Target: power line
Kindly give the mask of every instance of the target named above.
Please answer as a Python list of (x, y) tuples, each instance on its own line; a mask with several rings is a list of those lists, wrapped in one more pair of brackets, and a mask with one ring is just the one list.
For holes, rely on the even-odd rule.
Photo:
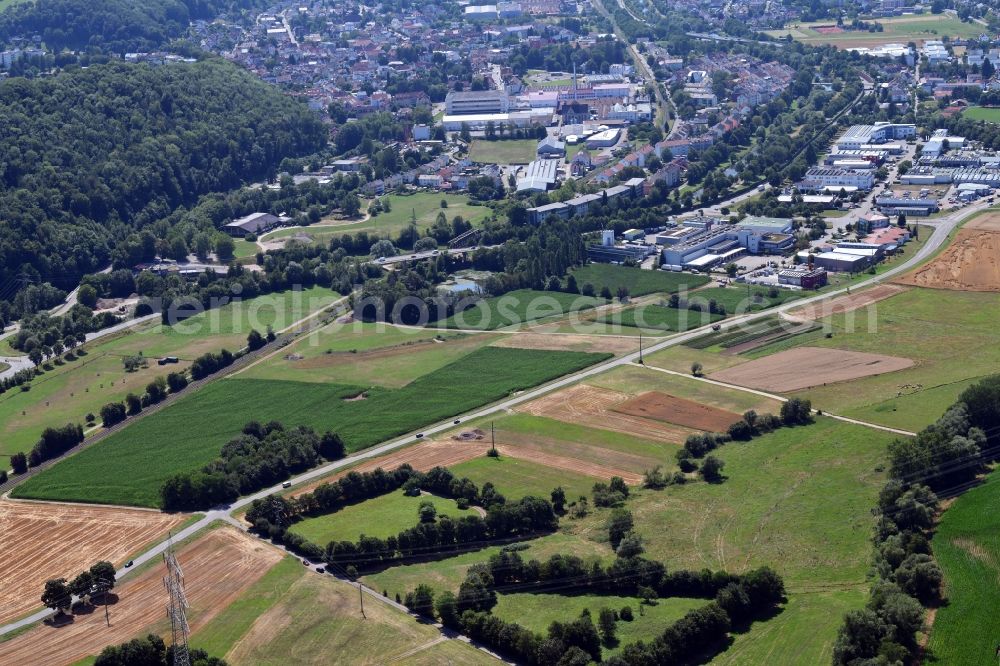
[(186, 610), (189, 605), (183, 589), (184, 583), (183, 572), (176, 559), (170, 534), (168, 536), (167, 547), (163, 556), (167, 572), (163, 579), (164, 584), (169, 594), (168, 615), (170, 619), (172, 632), (173, 666), (190, 666), (189, 636), (190, 629), (186, 616)]

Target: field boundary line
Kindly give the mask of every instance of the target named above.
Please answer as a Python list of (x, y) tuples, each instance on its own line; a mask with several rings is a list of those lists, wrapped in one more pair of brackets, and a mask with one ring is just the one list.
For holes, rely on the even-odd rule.
[[(641, 368), (712, 384), (721, 387), (736, 390), (753, 394), (782, 402), (788, 402), (789, 398), (776, 394), (724, 382), (690, 374), (658, 367), (633, 362), (629, 365)], [(836, 420), (904, 436), (915, 437), (917, 433), (834, 414), (817, 409), (812, 409), (814, 414), (826, 416)]]

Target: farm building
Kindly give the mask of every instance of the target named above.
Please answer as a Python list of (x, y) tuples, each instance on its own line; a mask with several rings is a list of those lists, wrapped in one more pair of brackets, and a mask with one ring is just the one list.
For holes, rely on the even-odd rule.
[(245, 237), (251, 234), (259, 234), (269, 230), (278, 224), (279, 220), (277, 217), (268, 213), (252, 213), (227, 224), (222, 228), (230, 235), (236, 237)]

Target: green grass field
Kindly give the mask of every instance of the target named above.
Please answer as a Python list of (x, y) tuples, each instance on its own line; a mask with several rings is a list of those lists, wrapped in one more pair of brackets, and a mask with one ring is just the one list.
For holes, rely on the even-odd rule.
[(419, 523), (418, 509), (424, 500), (432, 501), (440, 517), (445, 515), (455, 518), (475, 514), (471, 509), (460, 510), (453, 500), (431, 496), (409, 497), (399, 491), (349, 506), (334, 513), (308, 518), (294, 525), (291, 530), (312, 542), (323, 547), (331, 541), (355, 541), (363, 535), (385, 539)]
[(725, 308), (726, 315), (742, 314), (761, 310), (802, 298), (808, 294), (804, 292), (778, 288), (776, 296), (769, 296), (770, 289), (766, 287), (747, 285), (738, 285), (730, 287), (710, 287), (693, 292), (687, 297), (690, 301), (706, 304), (713, 300)]
[[(737, 637), (734, 645), (719, 658), (730, 663), (818, 663), (829, 661), (830, 651), (845, 610), (863, 606), (870, 562), (871, 509), (885, 476), (873, 470), (882, 463), (891, 435), (819, 417), (814, 425), (777, 431), (744, 444), (727, 444), (713, 453), (725, 462), (726, 480), (720, 484), (694, 483), (657, 492), (643, 491), (629, 503), (649, 557), (664, 561), (669, 568), (724, 569), (735, 573), (767, 564), (783, 575), (790, 602), (781, 614)], [(584, 531), (603, 524), (604, 516), (596, 512), (589, 526), (585, 521), (575, 529)]]
[(361, 387), (319, 383), (229, 378), (215, 382), (56, 465), (16, 488), (18, 497), (150, 506), (157, 506), (159, 490), (164, 480), (175, 474), (199, 468), (215, 458), (222, 447), (250, 418), (264, 422), (275, 418), (289, 425), (305, 425), (338, 431), (353, 452), (435, 422), (459, 414), (598, 362), (609, 355), (486, 347), (395, 390), (372, 388), (364, 400), (344, 400), (359, 393)]
[[(516, 446), (520, 443), (543, 446), (554, 454), (590, 462), (601, 463), (613, 458), (617, 466), (631, 471), (642, 472), (668, 460), (672, 463), (673, 446), (617, 432), (570, 423), (524, 413), (515, 413), (492, 421), (495, 426), (497, 441), (500, 445)], [(489, 423), (480, 423), (479, 427), (485, 429), (489, 427)]]
[[(379, 591), (386, 591), (392, 598), (398, 593), (401, 597), (421, 583), (428, 584), (438, 593), (448, 590), (455, 592), (463, 580), (470, 565), (488, 561), (491, 556), (502, 551), (499, 545), (476, 551), (453, 556), (434, 561), (392, 567), (378, 573), (362, 577), (363, 583)], [(555, 554), (572, 554), (588, 560), (610, 561), (614, 556), (608, 544), (600, 544), (580, 536), (559, 532), (525, 542), (529, 547), (519, 553), (526, 562), (532, 559), (543, 561)]]
[(469, 151), (469, 159), (474, 162), (500, 164), (526, 164), (536, 159), (536, 150), (538, 143), (535, 139), (505, 140), (490, 141), (477, 139), (472, 142)]
[(238, 259), (246, 259), (255, 256), (260, 250), (260, 248), (255, 241), (249, 241), (237, 238), (238, 239), (234, 239), (234, 256)]
[[(332, 303), (340, 296), (328, 289), (313, 288), (298, 292), (291, 291), (268, 295), (207, 311), (173, 326), (163, 326), (158, 322), (145, 324), (83, 346), (86, 354), (60, 365), (52, 363), (51, 369), (32, 381), (30, 391), (11, 390), (0, 395), (0, 456), (31, 449), (44, 427), (72, 422), (83, 422), (87, 412), (97, 414), (105, 403), (122, 400), (129, 391), (141, 394), (150, 381), (169, 372), (186, 369), (194, 358), (208, 351), (214, 352), (224, 347), (234, 351), (244, 346), (250, 328), (263, 332), (269, 324), (279, 330)], [(123, 370), (122, 357), (141, 353), (151, 360), (149, 367), (129, 374)], [(182, 361), (176, 365), (159, 367), (154, 360), (165, 355), (175, 355)]]
[(764, 32), (773, 37), (783, 37), (790, 34), (795, 40), (811, 45), (831, 44), (839, 48), (869, 47), (881, 44), (915, 41), (919, 44), (926, 40), (940, 39), (944, 37), (961, 38), (975, 38), (988, 30), (985, 26), (972, 22), (963, 22), (954, 15), (938, 15), (925, 14), (871, 19), (866, 19), (868, 23), (877, 22), (883, 26), (883, 32), (853, 31), (845, 31), (840, 33), (824, 34), (815, 30), (816, 26), (831, 26), (836, 23), (832, 19), (813, 23), (794, 23), (781, 30), (772, 30)]
[(707, 277), (688, 274), (649, 270), (608, 264), (593, 263), (571, 270), (580, 288), (589, 283), (593, 285), (597, 294), (605, 286), (609, 288), (614, 296), (619, 286), (627, 287), (632, 297), (655, 293), (672, 293), (684, 290), (691, 290), (702, 286), (711, 281)]
[[(278, 565), (231, 606), (194, 635), (191, 640), (192, 646), (209, 648), (213, 656), (224, 657), (232, 666), (305, 664), (352, 663), (361, 655), (370, 664), (397, 663), (397, 659), (423, 647), (432, 648), (440, 635), (436, 628), (416, 621), (408, 615), (374, 599), (365, 601), (365, 618), (359, 611), (358, 592), (355, 586), (306, 570), (297, 560), (290, 558)], [(446, 652), (460, 663), (479, 664), (484, 663), (475, 649), (465, 644), (458, 644), (459, 649)]]
[[(456, 215), (478, 226), (492, 211), (488, 207), (470, 205), (468, 197), (447, 193), (419, 192), (405, 195), (391, 194), (385, 197), (389, 201), (391, 210), (363, 221), (324, 221), (306, 228), (295, 228), (279, 229), (264, 236), (261, 240), (272, 240), (294, 236), (308, 236), (318, 243), (327, 243), (331, 238), (349, 233), (353, 235), (363, 231), (373, 238), (395, 237), (410, 224), (415, 215), (418, 229), (430, 228), (435, 222), (439, 213), (443, 212), (450, 223)], [(449, 205), (445, 208), (439, 206), (442, 199)]]
[(707, 325), (724, 319), (723, 315), (711, 314), (707, 312), (696, 312), (691, 310), (672, 308), (654, 304), (646, 306), (638, 306), (601, 316), (598, 321), (609, 324), (616, 324), (632, 328), (649, 329), (659, 331), (681, 332)]
[(296, 557), (287, 556), (275, 565), (237, 599), (218, 614), (207, 624), (191, 636), (191, 647), (206, 650), (210, 655), (220, 657), (226, 654), (250, 629), (256, 620), (286, 595), (289, 589), (301, 580), (309, 572)]
[(781, 404), (775, 400), (745, 391), (723, 387), (689, 377), (668, 374), (647, 368), (632, 366), (624, 366), (587, 379), (587, 384), (632, 394), (636, 394), (648, 391), (658, 391), (740, 414), (750, 409), (754, 409), (759, 413), (778, 413)]
[(995, 123), (1000, 122), (1000, 108), (996, 107), (986, 107), (974, 106), (966, 109), (962, 114), (963, 117), (973, 120), (977, 120), (991, 122)]
[(283, 353), (272, 357), (242, 374), (245, 378), (322, 382), (398, 388), (428, 373), (438, 369), (496, 340), (497, 335), (448, 332), (436, 335), (424, 330), (356, 321), (346, 324), (334, 322), (296, 342)]
[(929, 649), (931, 661), (946, 664), (963, 664), (986, 663), (992, 659), (1000, 630), (1000, 616), (997, 612), (1000, 599), (1000, 474), (993, 472), (985, 484), (969, 491), (960, 497), (943, 513), (932, 543), (935, 556), (945, 575), (945, 592), (947, 604), (938, 609), (930, 636)]
[(555, 621), (567, 622), (576, 619), (586, 608), (596, 623), (600, 610), (605, 607), (619, 612), (625, 605), (631, 607), (635, 618), (630, 622), (619, 620), (616, 624), (618, 645), (610, 650), (607, 646), (603, 650), (603, 658), (608, 657), (619, 652), (622, 647), (640, 640), (647, 642), (690, 611), (710, 603), (706, 599), (672, 598), (661, 599), (653, 606), (643, 606), (643, 615), (639, 615), (640, 599), (616, 596), (518, 593), (499, 595), (497, 604), (492, 611), (493, 615), (510, 622), (516, 622), (537, 633), (545, 635), (550, 624)]
[(811, 399), (814, 405), (842, 415), (915, 431), (934, 421), (954, 402), (961, 391), (979, 378), (1000, 371), (1000, 331), (996, 326), (996, 313), (1000, 307), (1000, 295), (994, 294), (913, 288), (867, 308), (832, 317), (833, 337), (828, 339), (819, 333), (809, 333), (763, 349), (759, 353), (772, 353), (803, 344), (901, 356), (917, 361), (913, 368), (828, 386), (806, 389), (796, 394)]
[(483, 299), (474, 306), (439, 323), (435, 322), (430, 325), (473, 330), (494, 330), (592, 308), (605, 303), (604, 299), (553, 291), (540, 291), (524, 289), (509, 292), (501, 296)]
[(491, 481), (508, 499), (517, 499), (530, 495), (548, 499), (552, 490), (559, 486), (564, 489), (568, 500), (572, 500), (582, 495), (588, 495), (597, 479), (506, 456), (492, 458), (484, 455), (451, 467), (451, 471), (458, 477), (468, 477), (479, 486)]

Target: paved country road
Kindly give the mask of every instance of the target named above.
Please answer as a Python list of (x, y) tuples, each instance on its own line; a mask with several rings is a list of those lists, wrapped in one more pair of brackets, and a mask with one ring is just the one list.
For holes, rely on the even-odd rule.
[[(551, 392), (613, 369), (634, 363), (639, 360), (639, 351), (596, 365), (462, 416), (461, 420), (472, 420), (503, 413), (516, 406)], [(908, 260), (878, 275), (853, 285), (854, 291), (880, 283), (911, 269), (941, 248), (951, 233), (963, 220), (987, 208), (984, 202), (972, 207), (934, 221), (934, 231), (924, 245)], [(362, 461), (373, 458), (420, 441), (414, 433), (356, 453), (297, 476), (291, 480), (293, 486), (305, 484)], [(282, 490), (280, 484), (239, 499), (231, 505), (214, 509), (205, 513), (204, 517), (171, 537), (176, 541), (188, 538), (217, 520), (232, 522), (231, 513), (248, 506), (251, 502)], [(793, 301), (779, 307), (737, 316), (723, 322), (723, 330), (751, 323), (791, 309), (818, 302), (848, 293), (848, 287), (810, 297)], [(710, 332), (711, 324), (666, 338), (644, 349), (644, 355), (679, 345)], [(45, 619), (54, 613), (46, 608), (20, 620), (0, 627), (1, 636)], [(133, 559), (135, 567), (161, 556), (169, 543), (164, 540)], [(454, 427), (453, 418), (420, 430), (424, 437), (444, 432)], [(128, 574), (128, 569), (118, 571), (119, 578)]]

